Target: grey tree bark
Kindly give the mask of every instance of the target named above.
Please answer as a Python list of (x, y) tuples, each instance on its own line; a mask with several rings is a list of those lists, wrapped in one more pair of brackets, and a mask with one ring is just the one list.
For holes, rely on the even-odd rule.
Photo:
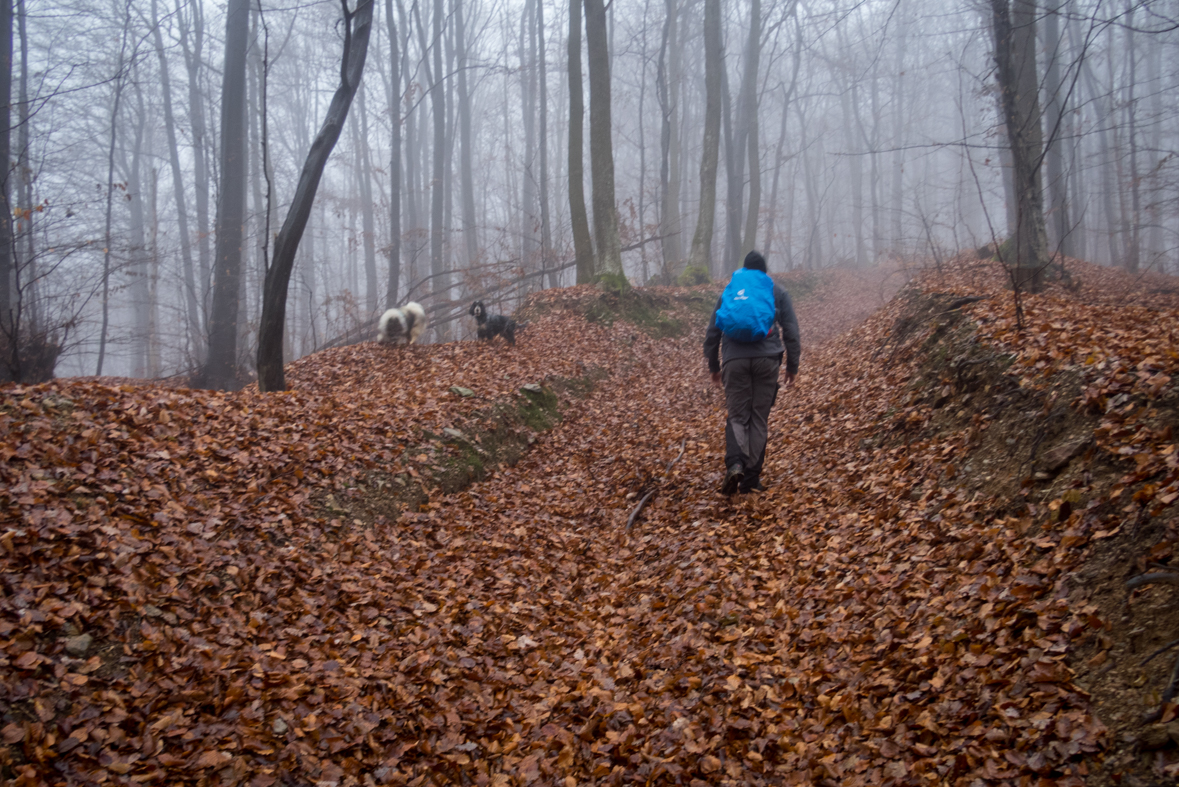
[(663, 268), (662, 275), (665, 284), (671, 284), (680, 273), (683, 263), (683, 245), (680, 205), (679, 83), (681, 54), (679, 42), (676, 0), (665, 0), (665, 20), (657, 71), (658, 95), (662, 117), (660, 143), (661, 149), (660, 176), (661, 195), (660, 214), (660, 230)]
[(241, 277), (243, 230), (248, 168), (246, 158), (246, 62), (248, 45), (249, 15), (249, 0), (228, 0), (221, 119), (221, 185), (216, 224), (217, 231), (213, 297), (208, 336), (208, 359), (198, 382), (199, 387), (224, 390), (237, 388), (237, 326)]
[(286, 389), (282, 352), (287, 290), (298, 246), (309, 217), (323, 170), (340, 134), (351, 104), (362, 78), (372, 27), (374, 0), (361, 0), (354, 11), (350, 11), (345, 0), (341, 0), (344, 23), (344, 39), (341, 57), (340, 83), (333, 96), (323, 123), (304, 164), (289, 211), (276, 239), (273, 259), (266, 272), (263, 290), (263, 306), (259, 332), (258, 357), (258, 382), (260, 390), (266, 392)]
[(526, 0), (523, 14), (520, 19), (519, 35), (517, 40), (520, 69), (520, 94), (524, 128), (524, 144), (523, 173), (521, 181), (521, 209), (518, 213), (520, 248), (520, 257), (525, 268), (531, 268), (535, 261), (537, 248), (536, 169), (536, 111), (535, 88), (536, 77), (535, 0)]
[(1127, 0), (1125, 7), (1126, 23), (1124, 29), (1128, 77), (1126, 87), (1125, 113), (1129, 152), (1128, 163), (1129, 171), (1127, 179), (1130, 193), (1130, 204), (1123, 232), (1127, 240), (1125, 268), (1130, 273), (1138, 273), (1140, 265), (1141, 211), (1141, 185), (1138, 167), (1138, 128), (1136, 91), (1137, 73), (1137, 55), (1134, 48), (1135, 39), (1134, 24), (1134, 4)]
[(1063, 59), (1066, 55), (1060, 25), (1061, 10), (1067, 11), (1067, 2), (1050, 0), (1044, 13), (1045, 85), (1047, 124), (1046, 156), (1049, 199), (1049, 241), (1059, 253), (1070, 257), (1075, 256), (1071, 222), (1067, 171), (1064, 166), (1065, 146), (1064, 126), (1067, 121), (1068, 105), (1065, 86), (1061, 75)]
[[(11, 360), (9, 364), (15, 377), (19, 372), (19, 325), (16, 319), (15, 288), (16, 267), (13, 252), (13, 234), (10, 195), (9, 161), (11, 150), (11, 95), (13, 64), (13, 8), (11, 2), (2, 2), (0, 6), (0, 162), (3, 166), (0, 176), (0, 335), (6, 337)], [(112, 136), (114, 123), (112, 119)]]
[(390, 46), (390, 91), (389, 110), (391, 129), (390, 172), (390, 233), (388, 257), (388, 276), (385, 308), (395, 308), (399, 300), (401, 269), (401, 244), (402, 142), (401, 94), (401, 59), (400, 42), (392, 0), (386, 0), (385, 4)]
[(479, 258), (479, 243), (475, 211), (471, 121), (471, 96), (467, 82), (468, 50), (462, 0), (454, 0), (455, 35), (458, 60), (458, 73), (457, 77), (460, 150), (460, 169), (463, 236), (468, 267), (476, 265)]
[[(153, 39), (159, 65), (166, 137), (174, 198), (177, 212), (184, 290), (184, 299), (187, 321), (187, 335), (197, 337), (203, 335), (194, 264), (190, 241), (187, 200), (176, 134), (170, 74), (162, 36), (158, 10), (158, 0), (151, 0), (151, 14)], [(195, 355), (198, 363), (204, 358), (203, 345), (198, 339)]]
[(130, 133), (120, 152), (120, 168), (125, 188), (126, 204), (129, 216), (128, 233), (128, 255), (125, 275), (130, 279), (127, 289), (132, 309), (131, 364), (131, 376), (141, 378), (148, 375), (148, 358), (151, 339), (149, 278), (144, 207), (144, 188), (141, 163), (143, 158), (146, 123), (145, 104), (140, 76), (136, 67), (132, 73), (135, 103), (128, 119)]
[[(109, 326), (109, 302), (110, 286), (115, 157), (118, 121), (122, 95), (125, 86), (124, 73), (130, 24), (131, 1), (127, 0), (119, 56), (113, 81), (113, 91), (108, 158), (107, 194), (106, 198), (102, 279), (102, 316), (96, 374), (101, 377), (104, 364)], [(0, 259), (8, 258), (7, 269), (11, 270), (11, 228), (8, 205), (8, 183), (5, 175), (0, 193)], [(3, 46), (7, 46), (7, 61), (11, 64), (12, 38), (11, 8), (6, 11), (0, 10), (0, 61), (4, 56)], [(5, 112), (9, 112), (11, 68), (0, 68), (0, 98)], [(9, 153), (9, 122), (3, 122), (0, 131), (0, 161), (7, 161)], [(5, 263), (0, 263), (6, 290), (10, 274), (5, 269)], [(8, 297), (0, 297), (0, 305), (9, 304)], [(9, 7), (7, 3), (0, 3), (0, 9)], [(16, 331), (12, 331), (14, 350)]]
[[(446, 98), (443, 82), (442, 47), (444, 0), (434, 0), (433, 29), (433, 71), (427, 73), (430, 81), (431, 103), (433, 118), (433, 174), (431, 186), (432, 207), (431, 212), (431, 273), (434, 277), (431, 290), (437, 298), (449, 299), (449, 277), (446, 273), (447, 265), (444, 255), (444, 193), (446, 134), (445, 136)], [(446, 338), (448, 328), (444, 326), (440, 329), (439, 340)]]
[(357, 93), (360, 171), (359, 176), (359, 185), (361, 200), (364, 264), (366, 287), (366, 308), (369, 315), (375, 315), (378, 310), (379, 296), (375, 241), (375, 226), (372, 178), (372, 163), (369, 141), (369, 132), (365, 98), (365, 90), (362, 83)]
[(717, 166), (719, 153), (721, 114), (721, 83), (723, 67), (723, 55), (721, 35), (720, 0), (704, 0), (704, 10), (705, 86), (706, 100), (702, 156), (700, 166), (700, 190), (699, 213), (690, 253), (690, 265), (703, 267), (713, 273), (711, 263), (711, 246), (715, 215)]
[(594, 230), (597, 253), (595, 273), (623, 276), (615, 191), (611, 112), (611, 83), (605, 9), (602, 0), (585, 0), (587, 52), (590, 88), (590, 132), (592, 196), (594, 211)]
[(540, 177), (539, 188), (541, 239), (541, 269), (548, 272), (549, 287), (558, 287), (558, 272), (551, 269), (553, 258), (548, 186), (549, 177), (548, 166), (547, 117), (548, 113), (546, 53), (545, 44), (544, 0), (537, 0), (537, 59), (539, 106), (539, 156)]
[[(188, 80), (189, 113), (192, 139), (193, 175), (196, 217), (197, 265), (197, 281), (196, 290), (202, 330), (194, 337), (194, 356), (197, 363), (203, 363), (206, 357), (205, 340), (208, 328), (207, 314), (211, 269), (210, 227), (209, 216), (210, 176), (206, 158), (207, 133), (204, 106), (205, 99), (200, 88), (200, 73), (203, 66), (204, 24), (202, 5), (198, 3), (187, 3), (183, 0), (176, 0), (180, 39)], [(192, 23), (192, 41), (190, 47), (188, 22)], [(183, 14), (186, 9), (191, 13), (191, 18)], [(190, 242), (190, 236), (182, 239), (184, 243)]]
[(570, 0), (569, 33), (567, 42), (570, 104), (568, 159), (569, 197), (572, 231), (575, 249), (576, 283), (581, 284), (592, 281), (595, 273), (593, 244), (590, 234), (584, 192), (583, 130), (584, 122), (584, 106), (581, 61), (581, 28), (582, 0)]
[(1018, 213), (1014, 259), (1004, 261), (1011, 269), (1016, 287), (1038, 289), (1042, 272), (1048, 262), (1040, 168), (1043, 153), (1041, 123), (1036, 71), (1035, 4), (1030, 0), (991, 0), (995, 43), (995, 57), (1001, 98), (1014, 166), (1014, 175)]

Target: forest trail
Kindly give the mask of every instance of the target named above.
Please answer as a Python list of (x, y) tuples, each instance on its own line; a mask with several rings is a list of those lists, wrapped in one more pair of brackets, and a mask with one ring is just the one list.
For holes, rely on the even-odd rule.
[[(716, 292), (639, 293), (626, 303), (588, 288), (540, 293), (518, 347), (469, 343), (399, 349), (363, 344), (303, 359), (289, 369), (290, 392), (273, 397), (71, 383), (11, 389), (0, 414), (5, 484), (0, 678), (6, 686), (1, 769), (12, 783), (395, 784), (883, 784), (1096, 783), (1101, 753), (1121, 769), (1172, 767), (1165, 749), (1151, 763), (1121, 762), (1106, 730), (1078, 679), (1120, 653), (1111, 606), (1077, 596), (1073, 578), (1095, 544), (1137, 548), (1112, 585), (1141, 559), (1169, 560), (1179, 476), (1163, 425), (1174, 409), (1176, 297), (1093, 276), (1082, 292), (1053, 291), (1028, 303), (1035, 322), (1012, 344), (1010, 297), (988, 269), (965, 265), (906, 288), (895, 271), (793, 279), (803, 338), (802, 374), (774, 408), (763, 494), (722, 498), (723, 395), (709, 384), (701, 351), (702, 322)], [(516, 463), (449, 494), (438, 490), (431, 470), (491, 452), (489, 437), (532, 444)], [(1086, 447), (1049, 473), (1033, 457), (1071, 444), (1087, 429)], [(419, 511), (391, 514), (411, 497), (391, 490), (419, 485), (429, 492)], [(1140, 636), (1139, 650), (1169, 640), (1170, 622)], [(1078, 390), (1057, 409), (1055, 373)], [(1059, 427), (1031, 431), (1018, 417), (1051, 424), (1059, 408)], [(627, 519), (650, 490), (656, 491), (628, 531)], [(542, 416), (559, 398), (561, 422)]]

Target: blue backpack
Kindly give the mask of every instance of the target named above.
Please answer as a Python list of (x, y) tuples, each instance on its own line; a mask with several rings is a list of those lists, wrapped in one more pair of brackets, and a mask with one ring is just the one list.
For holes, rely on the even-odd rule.
[(756, 342), (768, 336), (773, 327), (776, 314), (773, 280), (764, 272), (754, 269), (741, 268), (736, 271), (722, 294), (721, 304), (716, 313), (716, 324), (729, 339), (741, 342)]

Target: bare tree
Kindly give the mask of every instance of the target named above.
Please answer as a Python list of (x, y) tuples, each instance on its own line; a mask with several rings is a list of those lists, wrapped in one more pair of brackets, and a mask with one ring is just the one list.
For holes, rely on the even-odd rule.
[(176, 134), (170, 74), (162, 36), (158, 8), (158, 0), (151, 0), (151, 21), (153, 40), (159, 65), (164, 115), (164, 122), (173, 190), (177, 213), (177, 222), (181, 239), (180, 245), (184, 286), (184, 297), (189, 335), (196, 336), (201, 333), (201, 311), (198, 304), (196, 278), (191, 248), (189, 230), (187, 202)]
[(205, 367), (197, 382), (198, 386), (222, 390), (239, 387), (237, 367), (238, 318), (241, 277), (243, 232), (248, 167), (246, 159), (246, 65), (248, 45), (249, 17), (249, 0), (231, 0), (228, 5), (221, 117), (221, 185), (216, 224), (217, 231), (213, 298), (208, 337), (209, 352)]
[(264, 392), (285, 390), (285, 380), (282, 352), (287, 290), (298, 246), (307, 223), (324, 168), (339, 136), (362, 77), (372, 28), (374, 0), (361, 0), (354, 11), (349, 10), (346, 0), (341, 0), (344, 36), (341, 58), (340, 83), (335, 92), (320, 130), (309, 151), (301, 173), (289, 211), (276, 239), (273, 259), (266, 272), (263, 293), (263, 305), (258, 344), (258, 387)]
[(662, 275), (665, 283), (671, 284), (679, 273), (683, 260), (682, 221), (679, 207), (680, 197), (679, 90), (681, 55), (679, 42), (676, 0), (665, 0), (665, 18), (657, 71), (658, 95), (662, 118), (660, 141), (661, 160), (660, 167), (661, 202), (660, 207), (660, 228), (663, 262)]
[(395, 308), (399, 300), (401, 269), (401, 249), (402, 141), (401, 94), (401, 61), (400, 42), (392, 0), (386, 0), (385, 6), (390, 44), (389, 112), (391, 128), (390, 174), (390, 239), (388, 255), (388, 279), (386, 293), (386, 308)]
[(581, 62), (581, 28), (582, 0), (571, 0), (568, 42), (568, 63), (570, 102), (570, 114), (568, 156), (569, 196), (572, 230), (575, 248), (577, 283), (588, 283), (594, 276), (594, 253), (588, 222), (584, 192), (583, 132), (584, 107)]
[[(125, 86), (124, 71), (126, 67), (131, 15), (131, 0), (127, 0), (119, 54), (114, 78), (108, 154), (106, 206), (102, 279), (102, 322), (100, 333), (96, 375), (102, 376), (108, 338), (113, 211), (115, 154), (119, 113), (123, 91)], [(7, 177), (4, 177), (3, 214), (0, 218), (0, 241), (4, 249), (0, 254), (11, 255), (11, 235), (7, 205)], [(0, 145), (5, 163), (8, 158), (7, 130), (5, 130)], [(0, 99), (8, 108), (10, 88), (0, 87)], [(11, 17), (7, 23), (8, 59), (11, 63)], [(3, 122), (5, 129), (10, 124)]]
[(586, 32), (590, 87), (590, 131), (592, 195), (594, 210), (594, 227), (597, 256), (595, 270), (597, 274), (623, 275), (615, 192), (611, 113), (611, 83), (605, 9), (602, 0), (585, 0)]
[(479, 258), (479, 243), (475, 208), (471, 116), (471, 95), (468, 85), (467, 71), (469, 54), (462, 0), (453, 0), (455, 27), (455, 43), (458, 61), (458, 71), (457, 78), (460, 155), (461, 204), (463, 236), (468, 267), (476, 265)]
[(699, 214), (691, 248), (690, 264), (711, 270), (711, 248), (716, 200), (716, 177), (719, 152), (721, 113), (721, 82), (723, 74), (723, 53), (721, 35), (720, 0), (704, 0), (704, 30), (706, 99), (703, 146), (700, 168), (700, 193)]
[(1040, 170), (1042, 152), (1042, 135), (1036, 71), (1035, 4), (1030, 0), (991, 0), (997, 74), (1014, 167), (1014, 178), (1018, 210), (1013, 259), (1004, 260), (1012, 270), (1013, 281), (1017, 287), (1037, 288), (1041, 272), (1048, 262)]

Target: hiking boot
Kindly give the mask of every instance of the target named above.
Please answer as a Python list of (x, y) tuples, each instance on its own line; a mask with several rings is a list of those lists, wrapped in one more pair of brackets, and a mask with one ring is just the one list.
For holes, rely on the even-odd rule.
[(751, 482), (747, 483), (742, 482), (738, 489), (742, 493), (747, 493), (755, 491), (761, 492), (766, 490), (766, 487), (761, 483), (760, 479), (755, 479)]
[(738, 491), (739, 486), (744, 478), (744, 467), (739, 463), (735, 463), (728, 467), (721, 489), (722, 494), (727, 495), (731, 495)]

